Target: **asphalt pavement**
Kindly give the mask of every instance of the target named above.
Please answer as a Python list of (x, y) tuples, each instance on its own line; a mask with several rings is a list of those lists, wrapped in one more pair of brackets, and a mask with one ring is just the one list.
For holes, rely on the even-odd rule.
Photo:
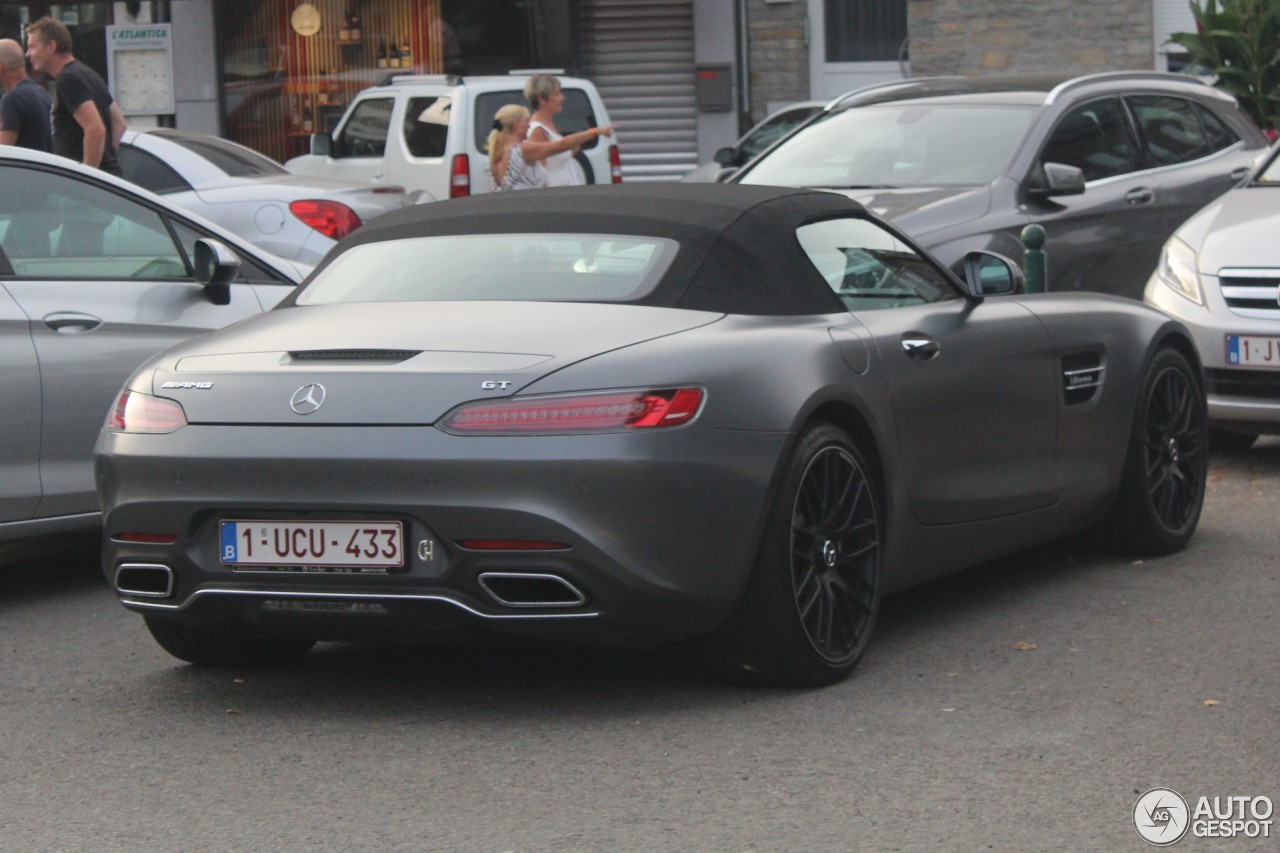
[[(1186, 552), (1157, 560), (1117, 559), (1078, 539), (1001, 560), (888, 599), (868, 655), (851, 681), (816, 691), (729, 688), (708, 680), (680, 648), (651, 652), (552, 648), (422, 648), (322, 645), (294, 669), (200, 670), (171, 659), (151, 641), (138, 617), (118, 607), (98, 574), (96, 540), (72, 536), (0, 549), (0, 851), (979, 851), (1137, 851), (1150, 849), (1134, 829), (1133, 808), (1142, 792), (1165, 786), (1196, 803), (1280, 801), (1280, 665), (1277, 654), (1280, 440), (1266, 439), (1248, 454), (1214, 458), (1201, 529)], [(1185, 837), (1173, 850), (1280, 851), (1275, 831), (1268, 838)]]

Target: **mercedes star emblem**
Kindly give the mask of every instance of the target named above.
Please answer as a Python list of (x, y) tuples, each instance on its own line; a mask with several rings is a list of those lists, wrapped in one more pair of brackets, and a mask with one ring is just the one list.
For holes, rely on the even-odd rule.
[(304, 386), (295, 391), (290, 400), (290, 407), (297, 415), (309, 415), (318, 410), (324, 402), (326, 392), (322, 385), (313, 383)]

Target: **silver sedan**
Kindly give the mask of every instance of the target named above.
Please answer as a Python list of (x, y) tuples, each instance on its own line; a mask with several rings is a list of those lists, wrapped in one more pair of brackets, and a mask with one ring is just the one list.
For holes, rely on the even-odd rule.
[(1280, 248), (1274, 239), (1280, 224), (1280, 148), (1277, 144), (1251, 176), (1187, 220), (1165, 244), (1157, 268), (1146, 285), (1144, 300), (1180, 320), (1192, 331), (1203, 362), (1212, 440), (1217, 449), (1241, 451), (1249, 448), (1260, 434), (1280, 434), (1280, 300), (1276, 297), (1280, 281)]
[[(0, 376), (3, 390), (0, 431), (0, 540), (95, 527), (100, 522), (90, 459), (94, 441), (120, 382), (142, 361), (158, 350), (262, 312), (287, 296), (310, 268), (260, 251), (226, 231), (116, 177), (60, 157), (11, 146), (0, 146)], [(239, 261), (239, 276), (210, 288), (196, 273), (197, 246), (202, 242)]]
[(258, 246), (282, 257), (314, 265), (340, 239), (379, 214), (412, 204), (414, 199), (398, 186), (374, 186), (354, 181), (292, 175), (275, 161), (247, 147), (204, 134), (168, 129), (157, 129), (144, 132), (126, 131), (119, 154), (123, 177), (217, 223)]

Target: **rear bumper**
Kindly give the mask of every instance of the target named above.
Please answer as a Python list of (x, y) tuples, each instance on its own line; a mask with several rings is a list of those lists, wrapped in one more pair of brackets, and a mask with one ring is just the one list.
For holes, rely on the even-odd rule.
[[(561, 437), (461, 438), (427, 427), (187, 427), (167, 436), (102, 434), (96, 468), (104, 512), (104, 571), (124, 606), (148, 616), (190, 624), (328, 639), (399, 637), (469, 626), (519, 633), (572, 632), (623, 642), (656, 642), (712, 631), (734, 608), (753, 561), (774, 469), (787, 441), (787, 434), (712, 430), (695, 426), (653, 433)], [(399, 520), (409, 558), (404, 569), (383, 574), (343, 574), (308, 571), (236, 570), (220, 562), (219, 522), (230, 519)], [(562, 544), (555, 550), (477, 550), (461, 546), (464, 540), (535, 540)], [(132, 572), (118, 585), (121, 566), (163, 566), (169, 583), (146, 583), (141, 595)], [(126, 532), (175, 536), (172, 545), (121, 540)]]

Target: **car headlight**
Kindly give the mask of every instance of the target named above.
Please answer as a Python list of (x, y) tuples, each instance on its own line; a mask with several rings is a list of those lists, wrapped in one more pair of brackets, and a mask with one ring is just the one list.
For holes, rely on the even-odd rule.
[(1157, 269), (1157, 275), (1166, 285), (1184, 297), (1200, 305), (1205, 304), (1197, 270), (1197, 257), (1193, 249), (1180, 239), (1175, 237), (1169, 239), (1162, 249)]

